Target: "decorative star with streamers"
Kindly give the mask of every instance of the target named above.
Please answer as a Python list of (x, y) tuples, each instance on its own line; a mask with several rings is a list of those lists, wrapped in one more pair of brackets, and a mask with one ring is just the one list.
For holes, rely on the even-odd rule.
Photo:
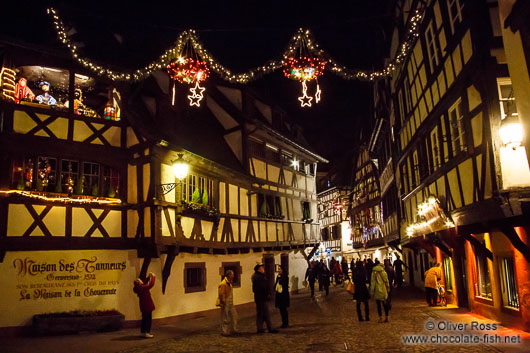
[(307, 86), (305, 81), (303, 81), (302, 84), (303, 92), (303, 96), (299, 97), (298, 99), (301, 103), (301, 107), (305, 107), (306, 106), (311, 107), (313, 98), (307, 95)]

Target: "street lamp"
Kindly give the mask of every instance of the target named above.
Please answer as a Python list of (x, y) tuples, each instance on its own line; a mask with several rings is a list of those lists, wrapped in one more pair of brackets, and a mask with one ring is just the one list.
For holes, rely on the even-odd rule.
[(157, 185), (157, 190), (160, 195), (164, 195), (170, 192), (183, 182), (187, 176), (189, 170), (189, 166), (183, 158), (183, 154), (179, 152), (178, 157), (175, 161), (172, 161), (172, 166), (174, 174), (177, 180), (175, 183), (169, 183)]
[(501, 125), (499, 131), (500, 136), (504, 144), (508, 147), (510, 147), (515, 150), (521, 144), (523, 139), (523, 135), (522, 126), (519, 121), (518, 116), (510, 116), (501, 121)]

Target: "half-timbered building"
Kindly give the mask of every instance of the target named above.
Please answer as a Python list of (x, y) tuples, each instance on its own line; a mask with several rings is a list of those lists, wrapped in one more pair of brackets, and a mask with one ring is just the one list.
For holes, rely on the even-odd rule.
[(321, 252), (325, 255), (328, 251), (330, 256), (343, 256), (351, 258), (351, 254), (353, 250), (349, 223), (347, 217), (347, 212), (349, 200), (349, 188), (343, 187), (333, 187), (318, 193), (318, 216), (321, 227)]
[(402, 8), (403, 22), (411, 21), (417, 10), (424, 14), (417, 37), (410, 54), (393, 79), (396, 120), (395, 131), (399, 153), (396, 163), (396, 182), (403, 212), (402, 240), (406, 263), (412, 264), (412, 276), (404, 278), (423, 288), (424, 272), (437, 261), (443, 264), (443, 283), (447, 290), (449, 302), (464, 306), (477, 313), (529, 329), (530, 306), (527, 297), (529, 282), (528, 272), (530, 257), (527, 235), (529, 215), (527, 199), (530, 182), (530, 173), (524, 147), (520, 145), (520, 129), (514, 131), (512, 123), (519, 117), (501, 37), (501, 26), (497, 2), (486, 1), (439, 0), (430, 2), (405, 1)]
[[(153, 271), (159, 280), (152, 292), (156, 307), (154, 319), (165, 319), (215, 308), (218, 281), (228, 268), (235, 271), (235, 304), (244, 304), (253, 301), (250, 279), (255, 263), (264, 263), (272, 290), (276, 263), (290, 274), (291, 291), (300, 288), (307, 266), (305, 249), (316, 249), (321, 239), (317, 213), (316, 173), (317, 163), (327, 161), (308, 149), (299, 126), (291, 122), (281, 109), (262, 100), (248, 90), (210, 82), (201, 107), (190, 107), (183, 88), (177, 87), (176, 101), (172, 106), (168, 75), (161, 71), (136, 84), (115, 83), (102, 77), (94, 77), (81, 67), (55, 53), (11, 43), (2, 43), (0, 118), (0, 268), (3, 275), (0, 280), (4, 299), (0, 305), (0, 328), (30, 325), (32, 315), (59, 311), (116, 309), (125, 314), (126, 320), (138, 320), (140, 316), (132, 289), (133, 280)], [(175, 160), (186, 163), (190, 170), (178, 180), (173, 169)]]

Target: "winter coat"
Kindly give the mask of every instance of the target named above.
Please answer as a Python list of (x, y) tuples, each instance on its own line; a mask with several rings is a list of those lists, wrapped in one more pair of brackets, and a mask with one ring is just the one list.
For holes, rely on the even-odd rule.
[(435, 266), (435, 267), (430, 268), (429, 270), (425, 272), (425, 287), (437, 289), (437, 283), (441, 278), (442, 275), (440, 267)]
[(283, 275), (278, 275), (276, 279), (275, 288), (278, 283), (282, 286), (282, 293), (279, 293), (275, 291), (275, 307), (289, 307), (290, 305), (289, 284), (289, 280), (288, 276), (281, 274)]
[(385, 272), (386, 270), (388, 280), (390, 285), (392, 286), (392, 285), (395, 281), (396, 276), (393, 268), (390, 264), (389, 266), (385, 266)]
[(321, 279), (322, 286), (327, 287), (331, 286), (330, 285), (330, 280), (331, 274), (328, 269), (324, 269), (322, 272)]
[(252, 289), (254, 293), (254, 301), (257, 303), (261, 303), (266, 302), (269, 298), (269, 292), (266, 278), (264, 273), (259, 272), (255, 272), (252, 276)]
[(348, 265), (349, 264), (345, 261), (344, 261), (342, 262), (341, 263), (342, 272), (344, 275), (348, 275), (349, 270)]
[(135, 283), (133, 290), (138, 296), (139, 298), (140, 312), (151, 312), (155, 310), (155, 306), (151, 297), (150, 290), (154, 285), (155, 281), (155, 277), (153, 274), (150, 278), (149, 282), (145, 284)]
[(307, 280), (310, 282), (314, 283), (316, 280), (316, 269), (309, 267), (308, 267), (306, 271), (305, 278)]
[(332, 269), (332, 274), (335, 275), (341, 275), (342, 273), (342, 268), (340, 263), (338, 262), (337, 261)]
[(385, 300), (388, 298), (389, 284), (388, 278), (386, 273), (382, 264), (376, 264), (372, 269), (371, 280), (371, 284), (370, 288), (372, 297), (377, 300)]
[(218, 292), (219, 302), (221, 306), (225, 305), (232, 291), (232, 286), (228, 281), (226, 277), (225, 277), (218, 287)]
[(355, 270), (354, 274), (353, 275), (353, 282), (355, 287), (354, 298), (354, 299), (359, 300), (366, 300), (370, 299), (370, 294), (368, 289), (367, 286), (366, 274), (365, 274), (364, 270)]

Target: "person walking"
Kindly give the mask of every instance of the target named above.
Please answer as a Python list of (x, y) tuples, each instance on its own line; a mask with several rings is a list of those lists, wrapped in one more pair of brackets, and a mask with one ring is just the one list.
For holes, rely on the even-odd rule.
[(389, 287), (388, 296), (386, 303), (389, 311), (391, 310), (391, 303), (393, 288), (395, 281), (395, 273), (392, 265), (390, 261), (390, 259), (384, 259), (384, 268), (388, 278), (389, 283)]
[(252, 277), (252, 289), (254, 293), (254, 299), (256, 306), (256, 318), (257, 334), (264, 332), (263, 326), (263, 322), (265, 322), (269, 333), (278, 333), (278, 330), (273, 329), (271, 322), (269, 310), (268, 305), (269, 296), (269, 292), (263, 264), (259, 264), (254, 267), (254, 273)]
[(315, 267), (314, 269), (314, 264), (309, 264), (305, 275), (305, 280), (308, 281), (311, 292), (311, 298), (315, 297), (314, 296), (314, 290), (316, 278)]
[(147, 277), (147, 283), (145, 283), (139, 278), (134, 281), (133, 291), (137, 294), (139, 298), (139, 302), (140, 310), (142, 315), (141, 326), (141, 333), (144, 338), (152, 338), (155, 336), (150, 333), (151, 329), (152, 321), (152, 312), (156, 309), (150, 293), (150, 289), (154, 286), (155, 280), (155, 276), (151, 271)]
[(337, 261), (336, 261), (333, 268), (332, 267), (331, 273), (335, 278), (335, 285), (337, 285), (341, 283), (342, 274), (342, 270), (341, 263)]
[(233, 301), (233, 286), (234, 272), (231, 270), (227, 270), (225, 277), (221, 282), (218, 287), (218, 305), (221, 309), (221, 327), (223, 336), (229, 336), (237, 333), (237, 312), (234, 306)]
[[(356, 301), (356, 309), (359, 322), (365, 321), (369, 321), (369, 305), (368, 301), (370, 297), (370, 294), (367, 287), (367, 279), (364, 267), (363, 262), (359, 260), (356, 264), (354, 269), (352, 273), (352, 280), (354, 284), (354, 298)], [(364, 303), (365, 317), (363, 320), (361, 311), (361, 303)]]
[(401, 260), (399, 255), (397, 255), (397, 257), (393, 264), (393, 266), (395, 273), (395, 281), (397, 285), (398, 288), (401, 288), (403, 281), (403, 266), (408, 269), (407, 265)]
[(388, 307), (386, 301), (388, 297), (389, 285), (388, 278), (386, 273), (382, 264), (380, 264), (377, 258), (374, 263), (374, 267), (372, 269), (371, 280), (371, 284), (370, 288), (372, 297), (376, 300), (378, 314), (379, 316), (379, 322), (383, 322), (381, 306), (383, 307), (385, 313), (385, 317), (384, 322), (388, 322), (388, 316), (389, 312)]
[(374, 265), (374, 263), (371, 258), (367, 258), (366, 262), (365, 263), (365, 270), (367, 275), (367, 279), (370, 280), (371, 278), (372, 273), (372, 269)]
[(321, 278), (322, 278), (322, 284), (324, 289), (326, 293), (326, 297), (328, 296), (329, 292), (330, 283), (331, 279), (331, 273), (326, 265), (324, 264), (323, 266)]
[(342, 258), (341, 265), (341, 267), (343, 275), (343, 280), (345, 281), (350, 278), (349, 275), (349, 269), (347, 261), (345, 258)]
[(276, 279), (275, 288), (275, 306), (279, 309), (281, 316), (282, 322), (281, 328), (286, 328), (289, 326), (288, 315), (288, 311), (287, 309), (290, 305), (289, 285), (289, 281), (288, 274), (284, 273), (282, 266), (278, 266), (278, 275)]
[(425, 272), (425, 283), (426, 301), (429, 306), (436, 306), (438, 297), (437, 284), (440, 279), (441, 281), (441, 263), (436, 263), (436, 265)]

